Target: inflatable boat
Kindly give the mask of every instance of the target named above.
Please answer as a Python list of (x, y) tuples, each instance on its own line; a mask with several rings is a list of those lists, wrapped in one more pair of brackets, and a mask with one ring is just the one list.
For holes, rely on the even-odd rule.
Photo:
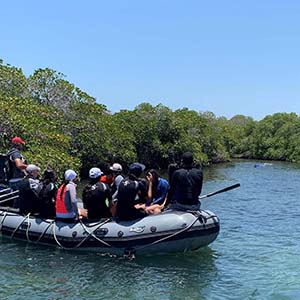
[(211, 212), (206, 210), (192, 211), (183, 211), (167, 210), (157, 215), (151, 215), (135, 221), (117, 222), (110, 219), (106, 219), (95, 222), (80, 221), (75, 223), (66, 223), (52, 219), (44, 219), (29, 214), (25, 216), (20, 214), (12, 209), (0, 207), (0, 232), (2, 236), (26, 241), (32, 243), (56, 246), (63, 249), (72, 250), (77, 250), (96, 251), (102, 253), (109, 253), (118, 255), (145, 254), (151, 254), (192, 251), (208, 245), (217, 238), (220, 228), (219, 218)]

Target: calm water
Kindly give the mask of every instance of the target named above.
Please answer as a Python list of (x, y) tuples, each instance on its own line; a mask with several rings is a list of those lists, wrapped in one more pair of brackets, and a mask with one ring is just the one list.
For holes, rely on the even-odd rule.
[(205, 181), (203, 194), (209, 193), (238, 182), (242, 183), (241, 187), (203, 200), (202, 208), (214, 211), (221, 218), (221, 231), (216, 241), (209, 246), (196, 253), (151, 257), (138, 257), (132, 261), (124, 258), (74, 252), (66, 252), (56, 249), (5, 240), (0, 241), (0, 299), (52, 299), (144, 299), (276, 299), (280, 300), (291, 299), (300, 299), (300, 220), (300, 165), (280, 163), (254, 168), (255, 161), (229, 163), (204, 170)]

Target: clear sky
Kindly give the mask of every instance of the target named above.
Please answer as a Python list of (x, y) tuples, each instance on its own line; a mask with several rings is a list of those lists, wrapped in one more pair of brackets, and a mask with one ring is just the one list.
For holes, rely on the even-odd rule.
[(210, 0), (114, 0), (110, 1), (94, 0), (83, 1), (75, 0), (57, 0), (45, 1), (21, 0), (2, 1), (0, 9), (0, 57), (7, 63), (21, 68), (27, 76), (33, 73), (35, 69), (48, 67), (64, 73), (67, 79), (105, 105), (113, 113), (123, 109), (131, 110), (140, 103), (147, 102), (156, 105), (160, 103), (174, 110), (185, 107), (198, 111), (212, 111), (215, 115), (230, 118), (237, 114), (250, 116), (257, 120), (276, 112), (293, 112), (300, 113), (300, 1), (296, 0)]

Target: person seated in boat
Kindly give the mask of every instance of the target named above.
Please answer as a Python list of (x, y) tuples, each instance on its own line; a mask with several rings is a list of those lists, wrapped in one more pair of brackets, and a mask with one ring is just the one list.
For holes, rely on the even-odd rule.
[(26, 168), (26, 173), (27, 173), (26, 177), (21, 180), (18, 185), (19, 189), (19, 196), (18, 201), (14, 201), (14, 207), (20, 209), (20, 213), (25, 214), (31, 213), (32, 214), (39, 212), (39, 205), (38, 196), (41, 186), (38, 178), (40, 174), (40, 169), (37, 165), (29, 164)]
[(134, 206), (137, 208), (142, 208), (147, 212), (151, 214), (156, 214), (160, 213), (163, 209), (166, 202), (168, 192), (169, 188), (169, 183), (166, 179), (162, 178), (159, 174), (155, 169), (151, 169), (151, 170), (147, 172), (146, 176), (148, 183), (147, 201), (146, 204), (138, 205)]
[(56, 219), (61, 220), (65, 222), (73, 222), (79, 219), (79, 218), (86, 217), (86, 210), (78, 208), (77, 201), (77, 193), (76, 189), (77, 185), (74, 181), (77, 179), (77, 174), (74, 170), (70, 169), (65, 171), (64, 176), (64, 181), (58, 189), (56, 196)]
[(102, 218), (107, 218), (111, 217), (110, 207), (111, 205), (111, 195), (110, 190), (108, 185), (102, 182), (100, 182), (100, 178), (103, 173), (99, 168), (94, 167), (89, 170), (89, 175), (90, 181), (84, 188), (82, 194), (82, 199), (84, 207), (87, 211), (87, 216), (89, 220), (98, 220)]
[(124, 177), (122, 174), (122, 170), (123, 170), (122, 166), (118, 163), (114, 163), (110, 168), (111, 171), (113, 175), (113, 181), (111, 185), (110, 186), (112, 197), (112, 199), (111, 212), (113, 216), (116, 216), (116, 205), (118, 192), (118, 188), (120, 183), (124, 178)]
[(167, 204), (171, 203), (170, 204), (170, 208), (174, 209), (185, 210), (196, 210), (200, 209), (200, 204), (199, 197), (202, 189), (203, 179), (203, 174), (201, 168), (195, 168), (194, 163), (193, 155), (191, 152), (187, 152), (182, 155), (182, 164), (180, 168), (173, 173), (167, 198)]
[(105, 165), (104, 172), (103, 172), (104, 174), (100, 177), (100, 181), (104, 183), (109, 185), (110, 187), (113, 183), (114, 181), (114, 178), (112, 170), (107, 166), (109, 165)]
[(39, 216), (43, 218), (55, 218), (56, 214), (55, 205), (55, 201), (57, 190), (57, 177), (55, 171), (49, 168), (47, 168), (44, 173), (41, 182), (41, 189), (38, 195), (39, 203)]
[(122, 174), (123, 169), (120, 163), (114, 163), (110, 168), (111, 171), (113, 175), (113, 183), (111, 184), (112, 198), (112, 199), (116, 199), (117, 197), (117, 193), (120, 182), (124, 179), (124, 176)]
[(135, 205), (139, 203), (145, 203), (147, 192), (147, 185), (145, 181), (139, 178), (146, 167), (142, 164), (137, 162), (129, 165), (129, 172), (128, 177), (121, 181), (119, 185), (118, 191), (118, 195), (116, 207), (116, 216), (118, 221), (128, 220), (133, 220), (145, 217), (148, 214), (142, 209), (136, 208)]

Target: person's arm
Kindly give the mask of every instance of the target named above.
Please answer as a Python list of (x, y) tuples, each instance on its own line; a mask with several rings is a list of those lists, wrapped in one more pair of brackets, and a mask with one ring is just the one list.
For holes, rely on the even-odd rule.
[(115, 179), (115, 182), (114, 183), (116, 187), (116, 191), (115, 192), (112, 196), (112, 199), (116, 199), (118, 194), (118, 188), (122, 180), (124, 179), (122, 175), (118, 175)]
[(77, 217), (79, 216), (79, 212), (77, 204), (77, 201), (76, 188), (74, 184), (68, 184), (68, 189), (70, 197), (70, 203), (72, 208), (71, 208), (75, 213)]
[(177, 183), (177, 177), (178, 171), (175, 171), (173, 175), (171, 180), (170, 187), (167, 197), (166, 206), (169, 205), (172, 200), (173, 196), (174, 196), (175, 190)]
[(21, 170), (25, 170), (27, 166), (27, 165), (24, 161), (22, 157), (22, 156), (18, 150), (14, 150), (12, 151), (7, 155), (10, 155), (10, 160), (14, 162), (16, 167), (17, 168)]
[(17, 158), (13, 161), (15, 161), (15, 164), (17, 168), (21, 170), (25, 170), (27, 168), (27, 164), (24, 164), (20, 158)]
[(200, 195), (202, 190), (203, 182), (203, 174), (202, 170), (198, 170), (198, 198)]
[(151, 173), (150, 172), (147, 176), (148, 184), (147, 199), (146, 206), (148, 206), (152, 203), (153, 195), (153, 177)]
[(87, 187), (85, 186), (82, 193), (82, 198), (83, 206), (86, 210), (87, 208), (87, 196), (86, 198), (87, 191)]

